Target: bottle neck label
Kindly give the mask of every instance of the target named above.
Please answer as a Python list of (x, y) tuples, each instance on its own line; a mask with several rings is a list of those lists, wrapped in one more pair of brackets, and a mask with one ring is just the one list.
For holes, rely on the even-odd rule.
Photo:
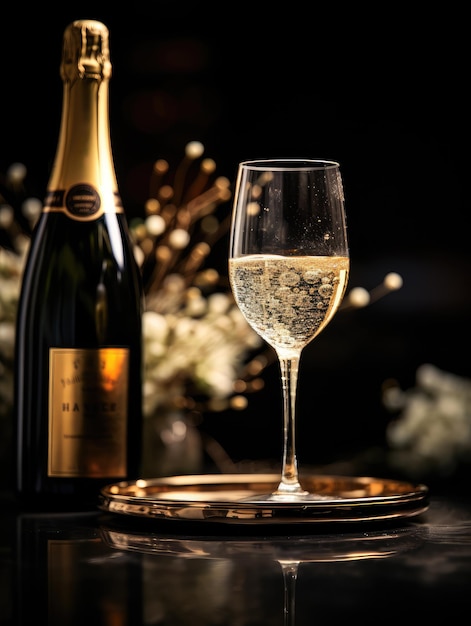
[(69, 218), (81, 221), (91, 221), (97, 219), (105, 213), (122, 213), (123, 209), (121, 199), (117, 192), (113, 192), (113, 202), (105, 204), (97, 190), (92, 185), (86, 184), (77, 184), (68, 189), (59, 189), (48, 191), (44, 203), (43, 212), (65, 212)]

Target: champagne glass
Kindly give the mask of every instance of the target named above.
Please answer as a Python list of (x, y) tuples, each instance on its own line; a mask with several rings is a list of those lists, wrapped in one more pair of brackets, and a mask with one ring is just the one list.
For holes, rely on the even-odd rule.
[(299, 364), (302, 351), (330, 322), (338, 309), (345, 293), (350, 267), (342, 182), (339, 163), (332, 161), (305, 159), (267, 159), (241, 162), (238, 168), (231, 225), (229, 260), (229, 278), (236, 303), (249, 324), (276, 351), (280, 366), (283, 400), (283, 449), (281, 479), (275, 491), (267, 496), (268, 500), (294, 501), (326, 498), (308, 492), (300, 485), (295, 440), (296, 396)]

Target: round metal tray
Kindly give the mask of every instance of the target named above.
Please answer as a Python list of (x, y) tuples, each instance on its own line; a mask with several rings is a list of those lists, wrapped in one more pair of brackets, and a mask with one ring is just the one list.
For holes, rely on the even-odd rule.
[(206, 474), (202, 475), (185, 475), (116, 483), (107, 486), (100, 491), (98, 506), (101, 510), (121, 515), (156, 520), (173, 520), (199, 522), (214, 522), (234, 524), (283, 524), (328, 523), (390, 520), (416, 516), (427, 511), (429, 490), (426, 485), (381, 478), (322, 475), (300, 475), (303, 488), (313, 495), (299, 501), (283, 498), (270, 499), (270, 495), (276, 488), (279, 482), (279, 474)]

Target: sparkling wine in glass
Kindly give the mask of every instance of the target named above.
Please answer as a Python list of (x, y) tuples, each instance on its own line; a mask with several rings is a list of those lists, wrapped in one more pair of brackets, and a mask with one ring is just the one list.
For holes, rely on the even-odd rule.
[(339, 164), (333, 161), (302, 159), (270, 159), (246, 161), (239, 164), (234, 199), (230, 237), (229, 272), (231, 287), (238, 306), (249, 324), (276, 351), (280, 366), (283, 397), (283, 450), (281, 478), (277, 489), (266, 497), (271, 500), (291, 501), (321, 498), (304, 490), (299, 479), (295, 437), (296, 396), (299, 364), (302, 351), (329, 323), (337, 311), (345, 293), (350, 267), (343, 189)]

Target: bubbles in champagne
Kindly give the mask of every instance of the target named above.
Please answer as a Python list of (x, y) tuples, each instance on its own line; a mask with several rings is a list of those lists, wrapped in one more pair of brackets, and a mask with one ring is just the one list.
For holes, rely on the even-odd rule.
[(274, 255), (251, 255), (229, 260), (229, 269), (232, 288), (239, 307), (249, 323), (267, 342), (277, 349), (300, 350), (318, 334), (328, 323), (338, 308), (342, 299), (347, 285), (349, 269), (349, 257), (329, 256), (312, 256), (290, 257)]

